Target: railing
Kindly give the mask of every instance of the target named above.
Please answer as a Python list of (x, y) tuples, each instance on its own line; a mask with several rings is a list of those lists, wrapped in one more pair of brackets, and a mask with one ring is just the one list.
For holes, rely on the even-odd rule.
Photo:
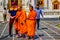
[(60, 15), (60, 10), (43, 10), (44, 16), (46, 18), (58, 18)]
[[(43, 10), (44, 18), (58, 18), (60, 15), (60, 10)], [(3, 19), (3, 13), (4, 12), (0, 11), (0, 17), (1, 15)]]

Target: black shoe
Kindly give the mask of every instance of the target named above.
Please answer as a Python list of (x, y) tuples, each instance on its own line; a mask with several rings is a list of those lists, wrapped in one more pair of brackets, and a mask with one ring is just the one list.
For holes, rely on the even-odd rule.
[(42, 28), (37, 28), (38, 30), (42, 30)]
[(27, 38), (30, 39), (35, 38), (32, 36), (30, 37)]
[(23, 34), (22, 37), (25, 38), (27, 37)]
[(22, 36), (18, 36), (17, 38), (22, 38)]
[(19, 34), (16, 35), (17, 38), (21, 38), (22, 36)]

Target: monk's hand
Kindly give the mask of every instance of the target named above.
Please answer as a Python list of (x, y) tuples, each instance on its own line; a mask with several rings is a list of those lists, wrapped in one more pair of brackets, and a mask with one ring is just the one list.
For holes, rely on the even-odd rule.
[(18, 22), (18, 18), (14, 20), (16, 21), (17, 22)]
[(25, 24), (23, 23), (22, 21), (21, 25)]
[(21, 22), (22, 26), (25, 22), (23, 22), (25, 21)]
[(15, 24), (15, 21), (14, 22)]
[(22, 21), (25, 23), (26, 21), (27, 20)]
[(22, 25), (27, 22), (26, 21), (25, 19), (23, 22), (21, 22)]

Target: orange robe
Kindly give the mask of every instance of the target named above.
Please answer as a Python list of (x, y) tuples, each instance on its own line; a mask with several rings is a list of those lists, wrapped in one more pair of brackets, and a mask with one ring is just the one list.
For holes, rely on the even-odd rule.
[[(18, 18), (18, 22), (16, 22), (16, 20), (14, 25), (16, 30), (18, 30), (20, 34), (24, 34), (26, 31), (26, 27), (27, 29), (25, 21), (26, 19), (26, 13), (23, 9), (22, 11), (18, 11), (16, 15), (16, 18)], [(23, 26), (22, 24), (23, 22)]]
[(18, 22), (19, 20), (16, 21), (16, 20), (21, 14), (21, 12), (19, 11), (17, 11), (15, 18), (14, 24), (15, 30), (19, 30), (21, 28), (18, 28)]
[(27, 36), (34, 36), (35, 35), (35, 31), (36, 21), (36, 12), (33, 10), (29, 12), (26, 22), (27, 26)]

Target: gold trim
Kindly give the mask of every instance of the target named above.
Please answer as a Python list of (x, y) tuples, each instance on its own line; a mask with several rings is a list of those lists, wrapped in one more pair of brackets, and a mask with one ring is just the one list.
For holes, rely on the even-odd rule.
[(44, 0), (37, 0), (37, 4), (38, 2), (42, 2), (42, 4), (40, 4), (42, 5), (38, 4), (43, 7), (44, 5)]
[[(8, 0), (8, 8), (12, 7), (11, 6), (11, 0)], [(22, 3), (21, 0), (18, 0), (18, 5), (19, 7)], [(14, 0), (14, 1), (15, 1), (16, 0)]]

